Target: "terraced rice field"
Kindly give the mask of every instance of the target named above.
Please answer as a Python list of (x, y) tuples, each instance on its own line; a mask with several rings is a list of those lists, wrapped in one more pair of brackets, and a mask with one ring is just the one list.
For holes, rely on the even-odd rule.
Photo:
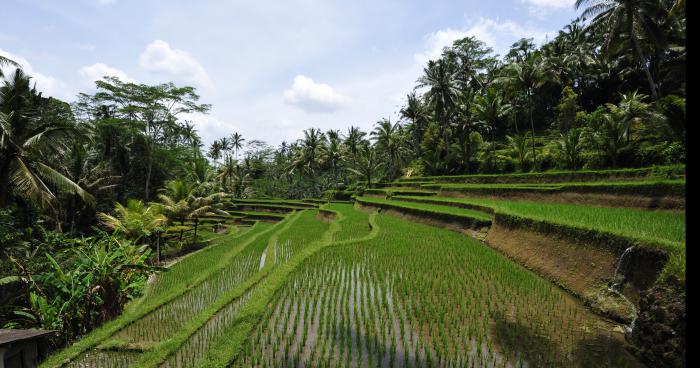
[(620, 349), (624, 345), (613, 331), (614, 326), (596, 317), (556, 287), (473, 240), (455, 233), (382, 215), (377, 220), (381, 230), (375, 239), (331, 248), (312, 257), (291, 275), (287, 283), (276, 295), (236, 363), (240, 367), (306, 366), (384, 366), (388, 367), (443, 366), (447, 367), (556, 366), (633, 366), (637, 363)]
[[(458, 232), (430, 226), (344, 203), (327, 203), (320, 209), (295, 207), (277, 223), (257, 221), (250, 229), (211, 238), (214, 245), (183, 258), (150, 284), (144, 298), (131, 304), (120, 319), (93, 333), (45, 366), (90, 367), (421, 367), (631, 367), (642, 366), (627, 350), (620, 326), (594, 314), (562, 289), (511, 261), (483, 243)], [(358, 197), (358, 202), (375, 207), (392, 206), (489, 225), (498, 211), (558, 221), (569, 226), (589, 226), (630, 236), (646, 223), (659, 226), (642, 235), (680, 243), (685, 241), (678, 228), (682, 219), (678, 212), (623, 212), (631, 210), (568, 205), (429, 196), (397, 196), (391, 199)], [(293, 206), (293, 202), (272, 205)], [(660, 223), (655, 216), (667, 216)]]

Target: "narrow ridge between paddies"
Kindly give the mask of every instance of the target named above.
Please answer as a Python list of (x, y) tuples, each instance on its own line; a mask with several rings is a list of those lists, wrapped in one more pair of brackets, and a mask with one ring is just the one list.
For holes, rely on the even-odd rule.
[(390, 210), (395, 210), (413, 215), (423, 216), (437, 220), (441, 220), (461, 222), (466, 227), (476, 228), (490, 225), (492, 221), (492, 216), (487, 213), (471, 209), (459, 208), (451, 206), (447, 206), (424, 203), (415, 203), (381, 198), (367, 197), (358, 197), (355, 201), (361, 205), (380, 208)]

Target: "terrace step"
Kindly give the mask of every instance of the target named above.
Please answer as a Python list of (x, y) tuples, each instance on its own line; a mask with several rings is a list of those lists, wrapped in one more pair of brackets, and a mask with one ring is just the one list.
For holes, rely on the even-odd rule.
[(551, 183), (604, 181), (624, 181), (669, 178), (685, 178), (685, 165), (670, 165), (666, 166), (628, 169), (596, 170), (556, 171), (503, 174), (483, 174), (461, 175), (430, 176), (403, 178), (397, 179), (395, 183), (427, 182), (444, 183), (463, 183), (482, 184), (509, 183), (513, 184), (522, 183)]
[(423, 222), (436, 223), (445, 227), (461, 231), (468, 230), (478, 230), (484, 227), (489, 227), (492, 222), (491, 215), (487, 213), (470, 209), (422, 203), (417, 203), (370, 197), (357, 197), (356, 202), (362, 206), (384, 209), (398, 212), (402, 214), (410, 216), (414, 219)]

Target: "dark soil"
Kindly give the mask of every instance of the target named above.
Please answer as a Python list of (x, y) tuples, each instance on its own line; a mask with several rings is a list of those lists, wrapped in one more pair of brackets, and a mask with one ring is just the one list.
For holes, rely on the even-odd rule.
[(649, 367), (685, 367), (686, 363), (685, 342), (686, 304), (686, 293), (684, 288), (679, 285), (657, 285), (643, 292), (640, 299), (639, 314), (633, 329), (628, 338), (631, 343), (638, 349), (637, 354)]

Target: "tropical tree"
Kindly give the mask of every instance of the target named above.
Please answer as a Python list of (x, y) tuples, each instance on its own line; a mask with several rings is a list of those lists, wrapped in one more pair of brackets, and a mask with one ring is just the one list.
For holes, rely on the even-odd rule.
[(238, 159), (238, 152), (243, 146), (243, 142), (244, 144), (245, 140), (240, 133), (236, 132), (234, 132), (231, 136), (230, 141), (231, 142), (231, 146), (235, 151), (235, 155), (237, 161)]
[(197, 230), (200, 216), (207, 214), (217, 214), (228, 215), (228, 212), (222, 210), (220, 201), (224, 193), (216, 193), (205, 196), (199, 196), (197, 192), (200, 186), (189, 184), (181, 180), (172, 180), (166, 184), (166, 186), (158, 196), (160, 201), (159, 210), (171, 221), (179, 222), (181, 227), (180, 232), (179, 241), (182, 241), (184, 230), (185, 221), (190, 220), (194, 221), (194, 232), (192, 242), (196, 242)]
[(360, 130), (360, 128), (352, 126), (348, 129), (348, 133), (345, 137), (343, 142), (345, 146), (349, 152), (353, 161), (357, 157), (359, 149), (363, 143), (366, 133)]
[(542, 62), (540, 54), (531, 52), (527, 49), (521, 46), (523, 40), (513, 45), (511, 52), (512, 56), (515, 60), (521, 60), (520, 62), (516, 61), (505, 66), (503, 70), (503, 76), (498, 78), (495, 82), (508, 85), (515, 90), (521, 90), (525, 92), (527, 104), (527, 110), (532, 136), (532, 151), (533, 161), (537, 162), (535, 145), (534, 104), (533, 98), (536, 88), (540, 87), (548, 80), (545, 66)]
[(2, 66), (13, 66), (19, 68), (19, 64), (7, 57), (0, 55), (0, 78), (4, 77)]
[(610, 54), (625, 41), (629, 41), (639, 64), (642, 68), (646, 77), (652, 97), (656, 99), (658, 95), (656, 84), (649, 68), (649, 62), (645, 54), (641, 40), (643, 39), (650, 40), (659, 49), (664, 49), (666, 45), (666, 38), (663, 31), (658, 22), (658, 14), (662, 12), (667, 13), (663, 8), (663, 1), (647, 0), (576, 0), (575, 5), (577, 9), (586, 7), (582, 14), (584, 18), (594, 17), (589, 26), (606, 35), (603, 49)]
[[(440, 59), (437, 61), (429, 61), (423, 72), (425, 74), (418, 79), (416, 89), (421, 88), (429, 88), (424, 94), (435, 113), (435, 119), (440, 123), (441, 131), (446, 142), (449, 142), (449, 125), (451, 116), (460, 92), (454, 72), (446, 60)], [(444, 147), (449, 150), (448, 146)]]
[[(8, 205), (12, 194), (31, 199), (44, 208), (51, 210), (57, 217), (59, 204), (52, 188), (76, 195), (88, 204), (96, 202), (93, 196), (67, 177), (51, 166), (55, 162), (49, 163), (48, 157), (61, 157), (67, 152), (71, 143), (81, 135), (73, 123), (60, 119), (48, 120), (43, 118), (35, 107), (47, 102), (34, 88), (30, 88), (30, 78), (25, 75), (21, 69), (17, 69), (10, 79), (5, 81), (0, 89), (0, 206)], [(60, 229), (60, 222), (57, 218), (56, 226)]]
[(582, 130), (574, 128), (569, 130), (565, 133), (560, 133), (560, 137), (555, 142), (562, 160), (564, 161), (569, 169), (576, 170), (580, 163), (580, 159), (583, 148)]
[(531, 138), (526, 134), (518, 134), (520, 135), (507, 136), (508, 145), (516, 157), (518, 161), (518, 167), (521, 172), (525, 170), (525, 166), (528, 155), (528, 144)]
[(399, 123), (392, 124), (389, 119), (384, 118), (377, 122), (375, 129), (370, 134), (375, 142), (377, 150), (385, 156), (387, 161), (387, 167), (386, 174), (388, 178), (392, 178), (395, 174), (397, 166), (402, 161), (405, 151), (404, 142), (401, 127)]
[(352, 167), (348, 167), (348, 170), (354, 173), (367, 182), (367, 187), (372, 187), (372, 179), (376, 177), (378, 170), (381, 165), (381, 163), (378, 159), (376, 150), (368, 144), (366, 144), (361, 146), (358, 152), (358, 156)]
[(166, 223), (167, 219), (163, 214), (159, 212), (159, 206), (145, 205), (142, 200), (130, 199), (125, 206), (119, 203), (115, 203), (115, 215), (111, 215), (103, 212), (96, 214), (104, 227), (115, 232), (137, 244), (150, 238), (152, 234), (162, 227)]

